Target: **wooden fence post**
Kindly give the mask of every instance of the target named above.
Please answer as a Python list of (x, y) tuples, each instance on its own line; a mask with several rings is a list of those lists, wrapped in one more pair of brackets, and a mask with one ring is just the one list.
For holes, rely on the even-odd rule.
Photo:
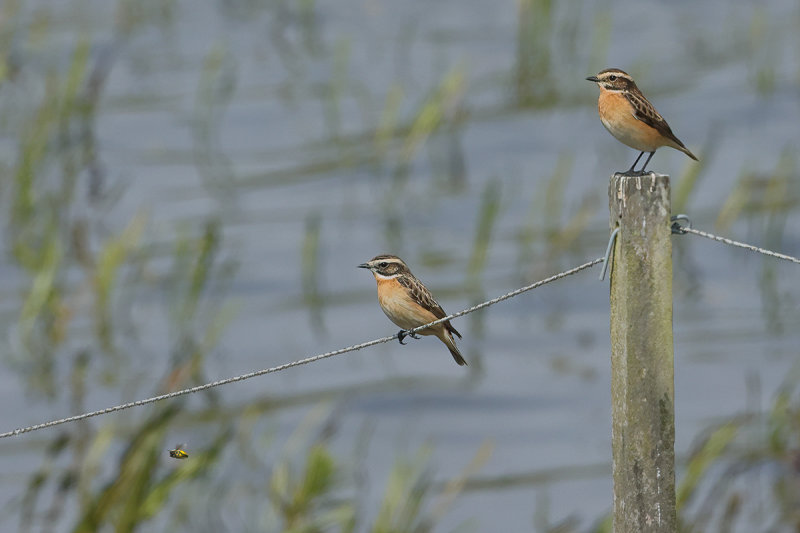
[(675, 532), (677, 526), (674, 459), (674, 378), (672, 316), (672, 278), (670, 212), (670, 185), (668, 176), (655, 174), (636, 176), (614, 174), (609, 187), (610, 224), (612, 229), (619, 227), (610, 274), (610, 325), (612, 356), (612, 435), (613, 461), (613, 528), (615, 533)]

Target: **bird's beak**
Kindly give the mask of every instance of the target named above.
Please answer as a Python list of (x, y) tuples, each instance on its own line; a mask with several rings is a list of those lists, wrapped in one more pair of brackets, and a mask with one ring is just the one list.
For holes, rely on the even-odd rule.
[(590, 76), (586, 78), (584, 78), (588, 81), (594, 82), (598, 82), (599, 80), (600, 79), (596, 76)]
[(363, 263), (358, 265), (358, 268), (361, 268), (370, 269), (370, 265), (367, 263)]

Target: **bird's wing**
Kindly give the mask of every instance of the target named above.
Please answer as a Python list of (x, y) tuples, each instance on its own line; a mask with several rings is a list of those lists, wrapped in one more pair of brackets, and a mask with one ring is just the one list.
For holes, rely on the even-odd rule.
[[(429, 290), (416, 278), (406, 276), (402, 276), (397, 279), (402, 286), (409, 290), (409, 294), (413, 301), (429, 311), (438, 319), (445, 317), (446, 313), (443, 309), (433, 297)], [(444, 324), (446, 330), (461, 338), (462, 336), (452, 325), (448, 319)]]
[(634, 107), (634, 117), (655, 129), (664, 136), (669, 138), (676, 142), (679, 146), (684, 146), (682, 142), (677, 138), (664, 118), (658, 113), (654, 107), (642, 94), (637, 91), (626, 91), (625, 95), (629, 102)]
[(417, 279), (409, 276), (400, 276), (398, 279), (401, 285), (408, 289), (410, 295), (414, 302), (431, 312), (437, 319), (445, 317), (446, 313), (433, 297), (429, 290)]
[(655, 128), (660, 130), (666, 123), (662, 116), (657, 112), (653, 106), (644, 96), (637, 92), (627, 91), (624, 94), (634, 109), (634, 117), (639, 120)]

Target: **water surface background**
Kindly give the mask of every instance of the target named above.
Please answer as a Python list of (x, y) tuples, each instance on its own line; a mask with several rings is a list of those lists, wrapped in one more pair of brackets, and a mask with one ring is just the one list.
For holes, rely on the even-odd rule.
[[(629, 72), (701, 163), (668, 148), (658, 151), (649, 168), (672, 176), (674, 212), (687, 212), (697, 227), (800, 256), (800, 155), (800, 4), (792, 0), (752, 4), (673, 2), (415, 1), (65, 0), (3, 3), (0, 20), (3, 66), (0, 90), (3, 256), (0, 266), (2, 431), (264, 368), (397, 332), (376, 305), (374, 280), (356, 265), (381, 252), (401, 255), (450, 313), (602, 255), (608, 237), (607, 186), (610, 173), (628, 168), (636, 153), (607, 135), (596, 115), (597, 88), (583, 78), (611, 65)], [(592, 530), (611, 505), (608, 289), (595, 268), (455, 321), (469, 368), (458, 367), (436, 339), (385, 344), (156, 406), (144, 407), (0, 441), (2, 529), (75, 531), (121, 527), (125, 498), (109, 487), (150, 487), (136, 521), (143, 528), (190, 524), (197, 531), (290, 530), (285, 514), (275, 508), (286, 478), (303, 471), (308, 448), (321, 441), (337, 464), (336, 486), (314, 512), (352, 500), (357, 530), (370, 530), (387, 498), (387, 481), (419, 467), (425, 474), (404, 487), (421, 498), (426, 531), (547, 531), (556, 523), (571, 531)], [(775, 400), (792, 385), (800, 348), (800, 271), (797, 266), (690, 236), (673, 237), (677, 450), (681, 471), (697, 440), (722, 421), (751, 414), (747, 430), (737, 434), (737, 449), (765, 450), (771, 468), (749, 474), (739, 495), (756, 504), (735, 516), (744, 531), (787, 518), (773, 484), (791, 461), (777, 452), (769, 414), (795, 412)], [(191, 459), (175, 462), (165, 451), (177, 442), (186, 443)], [(463, 487), (444, 487), (446, 480), (467, 478)], [(800, 444), (795, 427), (782, 442)]]

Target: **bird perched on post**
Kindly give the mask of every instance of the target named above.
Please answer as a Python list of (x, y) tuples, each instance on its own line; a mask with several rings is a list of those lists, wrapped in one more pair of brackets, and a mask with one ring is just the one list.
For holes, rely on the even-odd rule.
[(641, 152), (628, 171), (630, 174), (645, 152), (650, 152), (648, 157), (639, 173), (644, 173), (647, 165), (657, 149), (662, 146), (669, 146), (681, 151), (694, 160), (699, 160), (675, 135), (668, 124), (641, 92), (630, 75), (619, 69), (611, 68), (600, 71), (597, 75), (585, 78), (599, 85), (598, 111), (601, 121), (607, 130), (619, 141)]
[[(383, 311), (392, 322), (402, 328), (398, 335), (401, 345), (405, 336), (410, 335), (406, 331), (445, 317), (446, 313), (433, 297), (428, 289), (413, 275), (408, 267), (399, 257), (392, 255), (379, 255), (357, 267), (370, 270), (376, 279), (379, 304)], [(418, 332), (423, 335), (434, 335), (446, 345), (458, 365), (468, 365), (456, 346), (453, 335), (462, 337), (449, 320)]]

